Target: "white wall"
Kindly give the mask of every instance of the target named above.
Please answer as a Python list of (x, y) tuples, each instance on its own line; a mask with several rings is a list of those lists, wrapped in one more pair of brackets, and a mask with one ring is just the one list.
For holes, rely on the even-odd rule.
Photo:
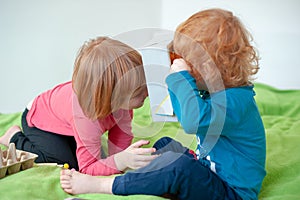
[(175, 30), (176, 26), (185, 20), (191, 15), (199, 10), (214, 7), (224, 8), (230, 10), (241, 19), (253, 35), (256, 47), (260, 53), (261, 60), (260, 65), (261, 69), (257, 75), (256, 81), (269, 84), (278, 88), (287, 89), (300, 89), (300, 61), (299, 57), (300, 51), (300, 0), (288, 0), (284, 1), (278, 0), (267, 1), (253, 0), (244, 1), (238, 0), (187, 0), (183, 1), (177, 0), (164, 0), (162, 7), (162, 28), (171, 30)]
[[(71, 78), (74, 59), (79, 48), (85, 40), (102, 35), (119, 35), (124, 36), (123, 32), (142, 33), (134, 30), (152, 27), (173, 31), (178, 24), (194, 13), (202, 9), (212, 7), (219, 7), (229, 9), (239, 16), (252, 33), (261, 57), (261, 69), (257, 76), (257, 81), (269, 84), (279, 88), (300, 88), (300, 59), (298, 59), (300, 51), (300, 28), (299, 24), (300, 14), (300, 0), (290, 0), (282, 1), (278, 0), (268, 1), (251, 0), (246, 1), (232, 0), (111, 0), (0, 0), (0, 95), (0, 113), (18, 112), (23, 110), (29, 100), (41, 92)], [(148, 34), (141, 34), (141, 38), (137, 35), (136, 42)]]
[(23, 110), (29, 101), (38, 94), (43, 91), (51, 88), (55, 85), (64, 81), (68, 81), (71, 77), (74, 59), (79, 48), (86, 40), (102, 35), (110, 35), (110, 36), (131, 30), (146, 27), (158, 27), (160, 23), (161, 4), (160, 0), (78, 0), (0, 0), (0, 91), (1, 96), (0, 101), (0, 113), (18, 112)]

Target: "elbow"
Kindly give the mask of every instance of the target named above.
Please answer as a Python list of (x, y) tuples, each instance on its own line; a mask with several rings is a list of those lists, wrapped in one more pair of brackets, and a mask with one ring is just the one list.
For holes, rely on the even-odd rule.
[(98, 174), (94, 169), (92, 166), (93, 164), (89, 165), (86, 165), (79, 168), (79, 172), (85, 174), (87, 174), (93, 176), (97, 176)]
[(183, 127), (184, 132), (188, 134), (196, 134), (196, 133), (195, 129), (188, 127)]
[(88, 169), (88, 167), (82, 167), (84, 168), (80, 168), (79, 171), (81, 173), (85, 174), (94, 175), (90, 173)]
[(198, 129), (198, 123), (194, 122), (196, 121), (191, 122), (191, 121), (182, 120), (181, 123), (181, 125), (185, 133), (190, 134), (196, 134)]

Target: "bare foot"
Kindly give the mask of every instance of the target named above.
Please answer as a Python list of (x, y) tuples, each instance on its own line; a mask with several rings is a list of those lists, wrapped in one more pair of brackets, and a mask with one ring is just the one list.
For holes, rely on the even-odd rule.
[(0, 137), (0, 144), (2, 144), (8, 147), (11, 139), (13, 136), (14, 135), (18, 132), (22, 131), (20, 127), (16, 125), (15, 125), (11, 127), (5, 132), (5, 134), (4, 135)]
[(94, 193), (101, 193), (112, 194), (112, 185), (114, 180), (115, 179), (111, 177), (105, 178), (101, 178), (94, 176), (89, 175), (80, 173), (76, 171), (73, 168), (72, 170), (66, 169), (62, 169), (60, 175), (60, 180), (61, 186), (65, 192), (72, 194)]

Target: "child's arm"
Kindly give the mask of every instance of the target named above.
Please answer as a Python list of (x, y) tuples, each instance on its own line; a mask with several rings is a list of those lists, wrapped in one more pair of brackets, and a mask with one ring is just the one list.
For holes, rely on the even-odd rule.
[(132, 131), (132, 127), (131, 125), (133, 116), (133, 112), (132, 110), (128, 112), (127, 110), (119, 110), (121, 119), (117, 120), (117, 124), (109, 130), (108, 137), (108, 146), (109, 156), (114, 154), (114, 159), (117, 167), (120, 171), (124, 171), (127, 169), (136, 169), (142, 167), (146, 165), (155, 158), (158, 156), (150, 156), (151, 153), (155, 152), (155, 148), (143, 148), (141, 147), (150, 143), (146, 140), (141, 140), (131, 145), (133, 137)]
[(101, 134), (105, 131), (99, 124), (98, 120), (92, 121), (86, 118), (87, 117), (74, 116), (74, 135), (76, 142), (77, 146), (76, 155), (78, 162), (79, 168), (79, 172), (92, 175), (110, 175), (118, 173), (121, 173), (116, 167), (113, 156), (110, 156), (105, 159), (101, 159)]
[[(114, 119), (115, 117), (116, 124), (112, 127), (107, 127), (108, 131), (108, 155), (112, 155), (124, 150), (129, 146), (131, 145), (133, 137), (132, 128), (133, 111), (131, 109), (130, 111), (126, 110), (120, 110), (116, 112), (118, 113), (113, 115)], [(120, 120), (117, 116), (121, 116)]]
[(77, 143), (77, 149), (76, 154), (78, 162), (80, 172), (92, 175), (103, 175), (103, 176), (121, 173), (127, 169), (127, 168), (131, 168), (135, 169), (146, 165), (152, 160), (158, 156), (156, 155), (149, 155), (156, 150), (152, 148), (140, 148), (145, 144), (140, 142), (134, 143), (124, 150), (118, 153), (111, 155), (104, 159), (101, 159), (101, 133), (105, 132), (103, 131), (99, 125), (99, 121), (93, 121), (82, 118), (75, 118), (76, 127), (75, 129), (76, 133), (75, 135), (75, 139)]
[[(111, 153), (115, 153), (118, 151), (119, 153), (111, 155), (104, 159), (101, 159), (101, 136), (107, 129), (106, 125), (110, 123), (110, 120), (106, 121), (99, 122), (98, 120), (93, 121), (84, 116), (85, 115), (76, 109), (74, 112), (74, 125), (73, 129), (75, 133), (74, 135), (77, 145), (77, 149), (76, 154), (78, 162), (80, 172), (92, 175), (109, 175), (121, 173), (128, 168), (137, 168), (146, 164), (147, 164), (157, 156), (153, 156), (149, 155), (153, 152), (153, 148), (140, 148), (144, 144), (134, 144), (129, 147), (129, 142), (132, 138), (131, 130), (128, 136), (130, 139), (124, 143), (128, 144), (126, 149), (122, 146), (123, 149), (116, 149)], [(125, 129), (126, 129), (119, 120), (116, 119), (117, 124), (113, 127), (114, 131), (120, 130), (123, 128), (122, 134), (119, 136), (124, 138), (124, 135), (128, 134), (128, 129), (126, 132)], [(115, 137), (118, 137), (117, 132), (112, 132), (113, 135), (116, 134)], [(115, 129), (118, 125), (119, 129)], [(114, 142), (118, 142), (115, 138)]]
[(186, 133), (196, 134), (199, 128), (205, 128), (206, 131), (209, 126), (211, 115), (211, 108), (209, 104), (200, 97), (199, 91), (196, 84), (196, 80), (191, 76), (189, 72), (190, 68), (187, 64), (183, 59), (175, 59), (171, 67), (171, 74), (167, 77), (166, 81), (172, 102), (173, 109), (178, 119)]

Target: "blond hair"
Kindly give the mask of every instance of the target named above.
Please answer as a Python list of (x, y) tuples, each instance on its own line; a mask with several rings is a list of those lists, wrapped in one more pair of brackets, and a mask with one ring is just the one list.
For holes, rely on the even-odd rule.
[[(259, 68), (258, 60), (259, 60), (256, 50), (250, 43), (252, 40), (252, 36), (245, 28), (238, 18), (228, 11), (220, 9), (208, 9), (194, 14), (177, 27), (174, 39), (169, 45), (169, 49), (186, 60), (191, 65), (191, 74), (197, 79), (201, 79), (201, 73), (208, 63), (208, 59), (212, 60), (217, 68), (215, 73), (219, 73), (226, 88), (239, 86), (248, 85), (249, 81), (253, 79), (252, 75), (256, 74)], [(200, 50), (200, 52), (196, 53), (195, 49)], [(209, 76), (214, 77), (213, 73)], [(194, 48), (196, 43), (198, 47)], [(198, 59), (198, 63), (194, 61)]]
[(106, 37), (98, 37), (87, 42), (82, 46), (75, 61), (72, 79), (73, 89), (77, 96), (80, 105), (85, 115), (92, 119), (103, 119), (114, 111), (119, 109), (122, 103), (128, 96), (129, 92), (134, 91), (146, 83), (142, 62), (142, 59), (139, 53), (129, 46), (119, 41)]

